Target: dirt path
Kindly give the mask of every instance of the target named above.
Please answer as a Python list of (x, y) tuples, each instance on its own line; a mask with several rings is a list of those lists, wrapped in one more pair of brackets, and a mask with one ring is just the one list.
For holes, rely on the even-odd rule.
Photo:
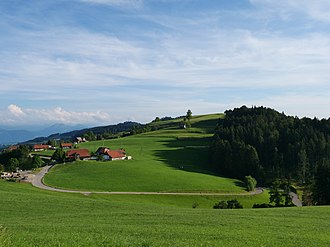
[(43, 183), (43, 178), (47, 172), (51, 169), (51, 166), (45, 166), (39, 173), (35, 175), (32, 181), (32, 185), (41, 189), (52, 191), (67, 193), (79, 193), (87, 195), (90, 194), (98, 194), (121, 195), (205, 195), (218, 196), (216, 195), (223, 196), (232, 196), (251, 195), (255, 195), (260, 194), (263, 192), (263, 188), (257, 188), (255, 191), (243, 193), (214, 193), (192, 192), (116, 192), (108, 191), (102, 192), (86, 191), (72, 190), (60, 189), (48, 186)]

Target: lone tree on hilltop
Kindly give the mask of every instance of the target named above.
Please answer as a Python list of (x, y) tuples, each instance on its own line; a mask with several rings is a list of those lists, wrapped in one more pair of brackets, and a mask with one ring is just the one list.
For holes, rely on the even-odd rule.
[(192, 112), (189, 108), (186, 115), (186, 117), (189, 121), (192, 117)]

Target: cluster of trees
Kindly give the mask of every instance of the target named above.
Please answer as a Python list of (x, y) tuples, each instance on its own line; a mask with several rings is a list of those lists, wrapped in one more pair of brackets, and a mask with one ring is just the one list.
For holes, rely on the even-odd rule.
[(215, 209), (241, 209), (244, 207), (235, 199), (231, 200), (226, 201), (228, 202), (224, 201), (221, 201), (217, 203), (212, 207)]
[(255, 204), (254, 203), (253, 208), (259, 208), (280, 207), (289, 207), (294, 206), (290, 193), (290, 181), (286, 179), (282, 180), (278, 179), (276, 179), (272, 184), (270, 188), (269, 195), (270, 195), (269, 200), (269, 204), (265, 203), (261, 204)]
[(141, 126), (136, 126), (130, 131), (130, 135), (133, 135), (147, 132), (154, 131), (159, 129), (159, 126), (157, 125), (151, 125), (153, 126), (147, 125), (139, 125)]
[(245, 106), (231, 110), (225, 112), (225, 118), (219, 120), (211, 147), (211, 151), (212, 169), (222, 175), (243, 179), (245, 176), (250, 175), (254, 177), (263, 184), (268, 184), (278, 178), (293, 178), (310, 187), (313, 195), (314, 201), (318, 203), (329, 204), (330, 200), (326, 194), (321, 188), (329, 188), (329, 175), (327, 180), (325, 174), (329, 174), (330, 170), (330, 120), (322, 119), (322, 120), (306, 118), (291, 117), (268, 108), (262, 107), (255, 107), (249, 108)]
[(14, 171), (18, 168), (23, 170), (27, 170), (37, 168), (42, 166), (43, 162), (39, 156), (34, 156), (32, 157), (29, 155), (31, 150), (29, 146), (25, 145), (20, 145), (18, 149), (11, 151), (6, 151), (0, 154), (0, 171), (8, 171), (10, 172)]

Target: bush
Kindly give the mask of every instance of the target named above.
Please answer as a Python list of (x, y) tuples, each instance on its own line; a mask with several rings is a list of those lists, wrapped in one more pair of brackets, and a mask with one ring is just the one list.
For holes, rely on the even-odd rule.
[(215, 209), (240, 209), (244, 207), (235, 199), (231, 200), (230, 200), (226, 202), (225, 201), (221, 201), (217, 203), (212, 207)]
[(257, 183), (256, 179), (251, 176), (245, 176), (245, 180), (244, 178), (245, 185), (247, 189), (247, 191), (254, 191), (257, 184)]
[(268, 208), (273, 207), (271, 205), (266, 203), (261, 203), (263, 204), (255, 204), (254, 203), (253, 208)]
[(221, 201), (217, 203), (212, 207), (215, 209), (227, 209), (228, 207), (226, 202), (225, 201)]
[(240, 209), (244, 207), (235, 199), (234, 199), (232, 200), (227, 201), (228, 207), (230, 209)]

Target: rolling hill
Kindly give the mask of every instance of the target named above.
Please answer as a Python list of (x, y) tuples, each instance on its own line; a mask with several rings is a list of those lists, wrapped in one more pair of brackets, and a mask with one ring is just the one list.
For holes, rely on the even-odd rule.
[[(109, 162), (89, 161), (80, 161), (57, 166), (48, 173), (44, 180), (46, 184), (56, 187), (80, 190), (103, 191), (123, 191), (190, 192), (225, 192), (240, 193), (245, 192), (242, 183), (238, 180), (218, 177), (211, 173), (208, 166), (209, 143), (211, 134), (216, 123), (221, 115), (208, 115), (204, 116), (196, 116), (191, 120), (192, 128), (188, 129), (179, 128), (180, 119), (171, 120), (158, 123), (158, 130), (117, 139), (88, 142), (79, 144), (79, 147), (88, 149), (94, 153), (98, 147), (105, 146), (114, 149), (124, 148), (129, 155), (133, 156), (133, 160)], [(157, 123), (151, 123), (152, 126)]]
[[(0, 181), (0, 246), (142, 246), (300, 246), (328, 246), (330, 242), (329, 232), (330, 226), (329, 207), (276, 208), (266, 209), (249, 209), (253, 203), (262, 203), (268, 200), (267, 193), (251, 196), (147, 195), (103, 195), (91, 193), (83, 194), (62, 193), (42, 190), (33, 187), (29, 184)], [(233, 192), (243, 191), (238, 180), (216, 177), (209, 170), (207, 165), (208, 147), (213, 127), (221, 115), (195, 116), (191, 121), (192, 129), (178, 129), (181, 119), (169, 120), (149, 125), (158, 125), (157, 130), (117, 139), (83, 143), (79, 145), (94, 152), (98, 146), (108, 146), (112, 148), (124, 147), (134, 160), (106, 162), (82, 161), (58, 166), (45, 177), (46, 183), (59, 187), (80, 189), (84, 188), (96, 191), (110, 190), (189, 191), (202, 191), (207, 190)], [(217, 202), (235, 198), (241, 202), (245, 209), (233, 210), (216, 210), (211, 207)]]

